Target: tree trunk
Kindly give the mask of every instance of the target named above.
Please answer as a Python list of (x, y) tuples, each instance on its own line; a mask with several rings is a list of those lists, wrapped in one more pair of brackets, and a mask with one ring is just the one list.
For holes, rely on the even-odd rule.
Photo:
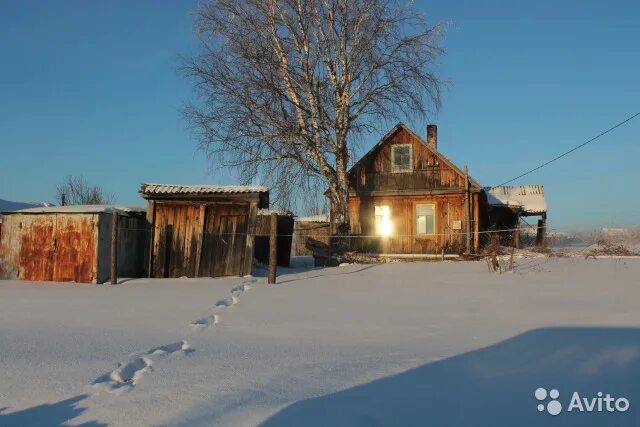
[[(349, 186), (347, 170), (347, 166), (348, 158), (344, 148), (340, 150), (336, 160), (336, 185), (335, 191), (332, 191), (333, 196), (332, 201), (332, 217), (334, 229), (333, 233), (334, 237), (332, 247), (332, 252), (337, 253), (343, 253), (349, 250), (349, 236), (351, 232), (349, 219), (348, 198)], [(342, 147), (346, 147), (345, 143)]]

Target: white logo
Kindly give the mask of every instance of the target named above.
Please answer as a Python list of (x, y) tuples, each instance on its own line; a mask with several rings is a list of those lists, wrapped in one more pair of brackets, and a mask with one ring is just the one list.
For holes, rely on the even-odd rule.
[[(579, 392), (573, 392), (572, 396), (565, 412), (626, 412), (630, 406), (629, 400), (623, 397), (616, 398), (607, 393), (598, 392), (596, 397), (589, 398), (580, 396)], [(536, 399), (541, 402), (537, 406), (537, 411), (542, 412), (546, 411), (551, 415), (555, 416), (562, 412), (562, 405), (559, 400), (560, 392), (556, 389), (548, 390), (541, 387), (536, 389), (534, 394)], [(545, 404), (546, 399), (549, 398), (549, 402)]]
[(554, 416), (559, 414), (562, 410), (562, 404), (557, 400), (559, 396), (559, 392), (557, 389), (553, 389), (548, 392), (545, 388), (539, 387), (535, 392), (535, 396), (538, 401), (545, 401), (548, 396), (551, 400), (546, 404), (546, 406), (542, 403), (538, 404), (537, 408), (539, 412), (543, 412), (546, 409), (549, 414)]

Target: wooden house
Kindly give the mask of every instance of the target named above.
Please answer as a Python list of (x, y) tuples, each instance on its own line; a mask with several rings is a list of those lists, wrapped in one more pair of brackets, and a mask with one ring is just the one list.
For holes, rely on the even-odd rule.
[(439, 254), (443, 251), (450, 254), (478, 251), (480, 243), (479, 232), (482, 228), (485, 197), (482, 187), (463, 170), (448, 159), (439, 151), (436, 125), (428, 125), (426, 141), (401, 123), (393, 128), (367, 153), (353, 165), (349, 172), (349, 210), (352, 238), (352, 248), (359, 252), (383, 254)]
[(142, 184), (140, 193), (148, 202), (147, 216), (152, 225), (149, 272), (151, 277), (161, 278), (174, 277), (198, 277), (243, 276), (251, 273), (254, 249), (254, 241), (257, 213), (259, 208), (268, 208), (269, 194), (267, 187), (257, 186), (182, 185)]
[(34, 281), (65, 281), (81, 283), (105, 283), (110, 277), (113, 214), (118, 214), (117, 273), (119, 277), (144, 277), (146, 273), (149, 229), (145, 216), (144, 208), (98, 205), (77, 205), (70, 206), (29, 208), (3, 214), (2, 230), (0, 234), (0, 278)]

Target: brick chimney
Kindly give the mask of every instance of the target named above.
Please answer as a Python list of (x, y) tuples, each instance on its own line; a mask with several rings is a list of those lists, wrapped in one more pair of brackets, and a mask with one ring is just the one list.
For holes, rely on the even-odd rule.
[(437, 150), (437, 126), (434, 124), (428, 124), (427, 127), (427, 144), (432, 147), (436, 152)]

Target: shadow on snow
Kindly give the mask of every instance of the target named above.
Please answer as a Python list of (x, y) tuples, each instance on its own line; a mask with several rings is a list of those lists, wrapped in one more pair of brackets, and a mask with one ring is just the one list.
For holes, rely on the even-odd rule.
[[(327, 395), (296, 402), (278, 412), (261, 425), (270, 427), (296, 425), (315, 426), (517, 426), (635, 426), (640, 423), (640, 364), (640, 328), (582, 328), (564, 327), (532, 330), (492, 346), (421, 366), (402, 373)], [(574, 390), (591, 399), (601, 392), (629, 399), (630, 409), (623, 413), (566, 411)], [(559, 390), (563, 411), (555, 417), (537, 410), (538, 403), (533, 392), (539, 387)]]
[[(0, 426), (28, 426), (32, 427), (57, 426), (63, 426), (67, 422), (85, 412), (86, 408), (78, 407), (78, 403), (87, 398), (89, 395), (83, 394), (51, 404), (42, 404), (25, 409), (5, 414), (6, 408), (0, 409)], [(89, 427), (102, 427), (107, 425), (94, 421), (85, 423), (79, 425)]]

